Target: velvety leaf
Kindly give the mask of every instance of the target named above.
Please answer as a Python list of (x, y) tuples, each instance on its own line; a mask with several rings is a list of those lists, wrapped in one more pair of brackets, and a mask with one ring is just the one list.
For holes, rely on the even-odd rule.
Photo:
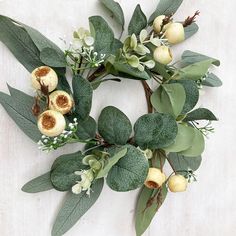
[(181, 4), (182, 4), (183, 0), (160, 0), (155, 11), (153, 13), (149, 19), (149, 24), (153, 24), (152, 23), (157, 16), (161, 15), (165, 15), (167, 16), (173, 14), (177, 11)]
[(135, 9), (131, 19), (128, 27), (128, 31), (129, 35), (136, 34), (134, 35), (139, 35), (142, 29), (146, 28), (147, 24), (147, 20), (145, 15), (142, 10), (139, 4), (138, 4)]
[(63, 155), (57, 158), (53, 164), (51, 171), (51, 180), (53, 187), (59, 191), (66, 191), (70, 190), (72, 186), (76, 184), (76, 181), (80, 181), (80, 176), (75, 174), (74, 172), (76, 171), (80, 171), (82, 169), (86, 169), (86, 167), (82, 163), (83, 156), (81, 152), (77, 152), (75, 153), (70, 154), (66, 155)]
[(204, 78), (206, 79), (202, 81), (202, 85), (212, 87), (218, 87), (222, 86), (222, 82), (215, 74), (211, 73), (209, 74)]
[(141, 151), (136, 148), (136, 147), (130, 145), (126, 145), (120, 148), (127, 148), (127, 152), (125, 156), (120, 159), (111, 169), (108, 174), (107, 179), (107, 183), (110, 188), (116, 191), (122, 192), (136, 189), (142, 186), (146, 178), (148, 171), (149, 165), (147, 160)]
[(198, 32), (199, 27), (198, 26), (196, 23), (192, 23), (192, 24), (184, 28), (185, 34), (185, 40), (191, 37)]
[(80, 218), (89, 210), (99, 197), (102, 190), (104, 181), (103, 179), (98, 179), (92, 186), (90, 196), (87, 195), (86, 192), (83, 192), (78, 195), (74, 194), (70, 192), (67, 193), (65, 201), (62, 206), (57, 216), (54, 224), (53, 227), (51, 235), (54, 236), (60, 236), (66, 233), (69, 229), (73, 227)]
[(29, 193), (36, 193), (46, 191), (53, 189), (53, 188), (50, 177), (50, 172), (46, 173), (45, 174), (33, 179), (27, 183), (22, 187), (22, 191)]
[(132, 131), (132, 127), (131, 123), (126, 115), (121, 111), (115, 107), (109, 106), (105, 108), (104, 108), (101, 113), (98, 120), (98, 130), (100, 134), (104, 139), (106, 141), (110, 144), (125, 145), (130, 136)]
[(125, 22), (124, 15), (123, 11), (119, 3), (113, 0), (101, 0), (101, 2), (112, 14), (112, 18), (113, 16), (116, 21), (116, 22), (122, 26), (122, 30), (124, 27)]
[(213, 113), (209, 110), (205, 108), (199, 108), (187, 114), (186, 118), (183, 120), (186, 121), (203, 120), (215, 121), (218, 120)]
[(90, 113), (91, 108), (92, 104), (92, 100), (93, 90), (91, 85), (88, 80), (78, 75), (73, 77), (72, 84), (74, 97), (75, 107), (75, 111), (78, 115), (80, 119), (84, 120), (87, 119)]
[[(147, 188), (144, 186), (141, 191), (138, 198), (137, 207), (136, 205), (135, 222), (136, 236), (142, 236), (150, 224), (156, 213), (163, 203), (167, 195), (168, 191), (165, 185), (164, 184), (160, 190), (161, 191), (157, 190), (154, 190)], [(157, 195), (153, 200), (153, 202), (151, 206), (149, 206), (149, 203), (156, 193), (158, 194)]]
[(176, 117), (180, 114), (183, 109), (185, 102), (186, 96), (184, 88), (181, 84), (174, 83), (172, 84), (164, 84), (162, 85), (152, 94), (151, 99), (152, 106), (154, 107), (157, 112), (163, 113), (170, 114)]
[(165, 114), (156, 113), (152, 114), (147, 114), (140, 117), (136, 122), (134, 126), (135, 135), (134, 136), (136, 144), (142, 148), (143, 149), (154, 149), (163, 148), (168, 146), (173, 143), (178, 131), (178, 128), (175, 120), (173, 116), (168, 114)]
[(94, 138), (96, 133), (96, 121), (91, 117), (87, 117), (89, 118), (83, 121), (78, 121), (77, 131), (77, 135), (80, 139), (85, 140)]

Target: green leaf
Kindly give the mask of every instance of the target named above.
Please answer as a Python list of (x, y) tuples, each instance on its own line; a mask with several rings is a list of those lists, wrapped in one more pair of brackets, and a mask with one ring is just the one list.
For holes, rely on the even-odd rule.
[(162, 85), (152, 94), (151, 99), (152, 106), (159, 112), (162, 113), (170, 114), (176, 117), (182, 112), (185, 102), (186, 96), (184, 88), (181, 84), (174, 83), (172, 84), (164, 84)]
[[(136, 189), (142, 186), (147, 176), (149, 165), (147, 160), (141, 151), (136, 148), (136, 147), (130, 145), (126, 145), (120, 148), (127, 148), (127, 152), (125, 156), (120, 159), (111, 169), (108, 174), (107, 179), (107, 183), (110, 188), (116, 191), (122, 192)], [(113, 151), (116, 152), (118, 151)]]
[(30, 72), (31, 72), (36, 68), (43, 65), (43, 64), (40, 60), (40, 53), (38, 49), (30, 37), (24, 29), (17, 24), (12, 22), (12, 20), (7, 17), (0, 15), (0, 41), (2, 41), (8, 48), (20, 63)]
[(186, 96), (185, 103), (183, 109), (181, 113), (184, 114), (185, 114), (193, 109), (197, 103), (199, 99), (199, 90), (195, 81), (187, 80), (179, 80), (175, 82), (177, 82), (181, 84), (184, 88)]
[(98, 16), (93, 16), (89, 18), (90, 28), (90, 30), (92, 34), (95, 39), (94, 47), (94, 51), (100, 54), (105, 54), (109, 55), (112, 50), (113, 52), (114, 34), (112, 30), (105, 20), (102, 17)]
[(29, 108), (31, 108), (33, 103), (32, 99), (32, 103), (29, 107), (29, 104), (21, 103), (19, 99), (15, 100), (10, 96), (4, 93), (0, 92), (0, 102), (1, 104), (7, 112), (8, 114), (25, 134), (34, 141), (37, 142), (40, 140), (41, 136), (37, 126), (37, 122), (35, 118), (32, 117), (32, 113)]
[(63, 155), (57, 158), (53, 164), (51, 171), (51, 181), (54, 188), (59, 191), (66, 191), (70, 190), (72, 186), (76, 184), (76, 181), (80, 181), (80, 176), (75, 174), (74, 172), (76, 171), (80, 171), (82, 169), (86, 169), (86, 167), (82, 163), (83, 156), (81, 152), (77, 152), (75, 153), (70, 154), (66, 155)]
[(186, 118), (183, 120), (186, 121), (203, 120), (216, 121), (218, 120), (213, 113), (209, 110), (205, 108), (199, 108), (187, 114)]
[(193, 141), (195, 135), (195, 131), (194, 128), (182, 124), (178, 124), (178, 132), (173, 144), (163, 149), (168, 152), (178, 152), (183, 151), (187, 149), (192, 145), (192, 141)]
[(48, 48), (45, 48), (41, 51), (40, 56), (41, 61), (46, 65), (50, 66), (51, 67), (66, 67), (66, 62), (64, 54), (62, 55), (60, 55), (57, 51), (52, 48), (46, 47)]
[(125, 156), (127, 152), (127, 148), (125, 148), (120, 151), (116, 153), (111, 157), (108, 159), (108, 163), (106, 164), (104, 168), (99, 171), (96, 177), (96, 179), (102, 178), (107, 176), (108, 173), (111, 169), (121, 158)]
[(134, 35), (139, 35), (142, 29), (146, 28), (147, 24), (147, 20), (145, 15), (142, 10), (139, 4), (138, 4), (135, 9), (131, 19), (128, 27), (128, 31), (129, 35), (136, 34)]
[[(193, 157), (184, 156), (178, 153), (169, 153), (168, 155), (168, 159), (176, 171), (186, 170), (187, 171), (190, 169), (194, 171), (196, 171), (199, 167), (201, 163), (202, 159), (202, 157), (201, 156), (197, 156)], [(183, 174), (186, 174), (186, 172), (184, 173), (183, 171)]]
[(178, 128), (175, 120), (174, 117), (168, 114), (163, 114), (155, 113), (153, 114), (147, 114), (140, 117), (136, 122), (134, 126), (134, 130), (135, 132), (134, 136), (136, 144), (142, 148), (143, 149), (154, 149), (163, 148), (168, 146), (173, 143), (178, 131)]
[(201, 155), (203, 153), (205, 146), (205, 142), (204, 138), (202, 134), (199, 130), (195, 129), (195, 133), (191, 146), (187, 149), (183, 151), (182, 151), (179, 153), (185, 156), (193, 157)]
[(192, 23), (192, 24), (184, 28), (185, 34), (185, 40), (191, 37), (198, 32), (199, 27), (198, 26), (196, 23)]
[(168, 80), (171, 76), (167, 73), (167, 69), (166, 66), (157, 62), (155, 62), (155, 67), (150, 70), (158, 74), (159, 74), (164, 77), (164, 78)]
[(45, 174), (33, 179), (27, 183), (22, 187), (22, 191), (29, 193), (36, 193), (46, 191), (53, 189), (53, 188), (50, 177), (50, 172), (45, 173)]
[(211, 74), (206, 74), (208, 75), (204, 78), (206, 79), (202, 81), (202, 85), (212, 87), (218, 87), (222, 86), (222, 81), (213, 73), (209, 73)]
[(83, 121), (78, 121), (77, 131), (77, 135), (80, 139), (85, 140), (91, 139), (95, 137), (96, 131), (96, 121), (91, 117), (87, 117), (89, 118)]
[[(168, 191), (165, 185), (163, 185), (159, 193), (158, 193), (156, 192), (160, 190), (154, 190), (147, 188), (144, 186), (141, 191), (138, 198), (137, 207), (136, 205), (135, 222), (136, 236), (142, 236), (150, 224), (155, 215), (163, 203), (167, 195)], [(153, 202), (151, 206), (149, 206), (150, 199), (157, 193), (157, 195)]]
[(91, 85), (89, 82), (89, 81), (78, 75), (73, 77), (72, 84), (74, 97), (75, 107), (75, 111), (78, 115), (80, 119), (84, 120), (88, 118), (89, 115), (91, 110), (92, 102), (93, 90)]
[(119, 3), (113, 0), (101, 0), (101, 2), (112, 14), (112, 15), (119, 25), (120, 24), (122, 27), (123, 30), (124, 28), (125, 21), (124, 17), (124, 14), (122, 9)]
[(167, 16), (173, 14), (177, 11), (181, 4), (182, 4), (183, 0), (160, 0), (158, 5), (156, 9), (149, 19), (149, 24), (153, 24), (152, 23), (157, 16), (161, 15), (165, 15)]
[(67, 193), (65, 201), (62, 206), (57, 216), (54, 224), (53, 227), (51, 235), (54, 236), (60, 236), (64, 234), (75, 225), (78, 220), (89, 210), (99, 197), (102, 190), (104, 181), (103, 179), (98, 179), (92, 186), (92, 188), (90, 196), (87, 195), (86, 192), (82, 192), (81, 194), (77, 195), (73, 194), (70, 192)]
[(131, 134), (132, 130), (132, 126), (130, 121), (126, 115), (121, 111), (115, 107), (111, 106), (107, 106), (109, 107), (104, 108), (101, 113), (98, 120), (98, 130), (100, 134), (104, 139), (106, 141), (110, 144), (125, 145), (128, 140)]

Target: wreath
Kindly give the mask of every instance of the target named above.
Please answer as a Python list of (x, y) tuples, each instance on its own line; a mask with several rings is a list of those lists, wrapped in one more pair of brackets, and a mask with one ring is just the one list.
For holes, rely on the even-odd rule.
[[(112, 13), (112, 19), (120, 25), (121, 33), (118, 40), (109, 24), (100, 16), (89, 17), (90, 30), (80, 28), (74, 32), (72, 43), (65, 42), (66, 50), (61, 49), (35, 29), (5, 16), (0, 16), (0, 39), (20, 62), (31, 74), (31, 80), (34, 91), (33, 97), (8, 85), (10, 95), (0, 92), (0, 102), (8, 114), (29, 138), (36, 142), (41, 150), (49, 152), (71, 143), (84, 143), (84, 149), (56, 158), (49, 171), (25, 184), (21, 190), (28, 193), (36, 193), (53, 189), (67, 192), (65, 201), (55, 220), (52, 231), (52, 236), (63, 235), (76, 223), (97, 200), (102, 190), (105, 181), (113, 191), (123, 192), (141, 188), (137, 203), (135, 218), (136, 235), (140, 236), (144, 233), (169, 192), (183, 192), (191, 182), (196, 180), (195, 171), (199, 168), (205, 145), (205, 136), (214, 131), (211, 122), (217, 120), (216, 116), (206, 108), (195, 108), (199, 99), (199, 92), (203, 86), (217, 87), (221, 85), (221, 80), (212, 72), (212, 66), (220, 66), (219, 60), (188, 50), (184, 51), (180, 59), (173, 62), (172, 46), (182, 42), (195, 34), (199, 30), (195, 20), (199, 12), (179, 22), (172, 17), (184, 0), (161, 0), (148, 21), (139, 4), (135, 9), (128, 26), (128, 36), (123, 36), (125, 20), (122, 9), (118, 3), (112, 0), (100, 0), (101, 4)], [(107, 81), (120, 82), (123, 78), (135, 80), (142, 83), (146, 97), (148, 112), (137, 119), (133, 127), (127, 116), (118, 108), (111, 106), (105, 107), (101, 112), (97, 122), (90, 116), (92, 103), (93, 91)], [(66, 69), (70, 71), (71, 83), (66, 79)], [(166, 164), (172, 168), (171, 172), (163, 171)]]

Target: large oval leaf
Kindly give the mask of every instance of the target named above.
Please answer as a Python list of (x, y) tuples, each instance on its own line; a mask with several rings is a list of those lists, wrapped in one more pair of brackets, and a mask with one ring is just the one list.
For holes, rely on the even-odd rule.
[(217, 121), (217, 119), (215, 115), (209, 110), (205, 108), (199, 108), (195, 110), (194, 110), (188, 114), (187, 115), (185, 119), (183, 120), (186, 121), (203, 120), (216, 121)]
[(140, 117), (136, 122), (134, 126), (135, 135), (134, 136), (136, 144), (142, 148), (143, 149), (148, 149), (146, 148), (154, 149), (163, 148), (168, 146), (173, 143), (178, 131), (178, 128), (175, 120), (173, 116), (166, 114), (161, 114), (156, 113), (152, 114), (147, 114)]

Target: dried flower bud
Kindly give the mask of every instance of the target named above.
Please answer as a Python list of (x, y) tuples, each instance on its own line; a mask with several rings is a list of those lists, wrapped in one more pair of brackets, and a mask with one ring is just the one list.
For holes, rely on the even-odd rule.
[(154, 51), (153, 56), (154, 60), (160, 63), (165, 65), (169, 64), (172, 60), (173, 59), (171, 51), (169, 47), (165, 46), (159, 46), (161, 47), (157, 47)]
[(59, 112), (51, 110), (47, 110), (40, 115), (38, 121), (38, 127), (41, 133), (49, 137), (54, 137), (60, 135), (64, 130), (66, 126), (66, 122), (64, 116)]
[(183, 176), (178, 174), (176, 175), (174, 175), (169, 178), (168, 185), (170, 191), (173, 192), (182, 192), (186, 190), (188, 182), (187, 183), (187, 179)]
[(56, 72), (51, 68), (46, 66), (42, 66), (38, 68), (37, 68), (31, 73), (32, 85), (35, 89), (40, 90), (41, 90), (43, 94), (47, 95), (49, 91), (50, 92), (53, 91), (57, 86), (58, 82), (58, 78)]
[(35, 97), (35, 102), (32, 107), (32, 112), (34, 116), (38, 116), (40, 113), (40, 112), (41, 109), (38, 101), (38, 97)]
[(57, 111), (63, 114), (67, 114), (72, 109), (73, 105), (73, 100), (69, 94), (64, 91), (60, 90), (56, 90), (58, 91), (55, 91), (49, 95), (49, 109)]
[(183, 25), (180, 23), (171, 23), (167, 28), (165, 32), (165, 36), (170, 44), (176, 44), (181, 42), (184, 41), (185, 38), (185, 34)]
[(159, 169), (155, 168), (149, 168), (148, 176), (147, 177), (145, 182), (145, 186), (151, 189), (153, 189), (161, 187), (164, 182), (165, 182), (166, 178), (165, 174)]

